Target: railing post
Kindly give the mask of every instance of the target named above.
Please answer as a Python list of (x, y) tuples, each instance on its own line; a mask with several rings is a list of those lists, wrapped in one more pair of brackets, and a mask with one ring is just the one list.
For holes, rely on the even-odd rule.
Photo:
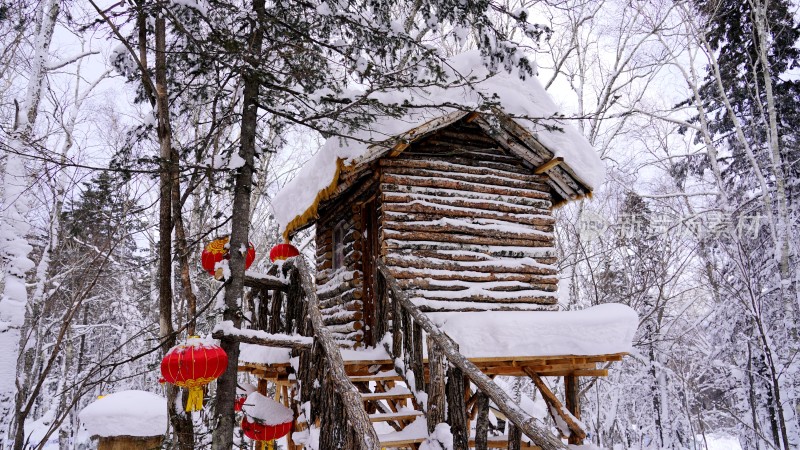
[(433, 432), (436, 425), (445, 422), (446, 418), (445, 416), (446, 408), (445, 386), (446, 373), (448, 364), (444, 352), (436, 346), (435, 342), (428, 336), (427, 340), (429, 371), (429, 382), (427, 386), (428, 401), (426, 414), (429, 433)]
[(447, 422), (450, 426), (453, 437), (453, 447), (459, 449), (468, 449), (468, 444), (469, 434), (467, 428), (467, 413), (464, 395), (465, 391), (465, 383), (463, 371), (459, 368), (455, 366), (451, 366), (448, 371), (446, 387), (447, 403)]
[(479, 390), (476, 393), (477, 396), (476, 403), (477, 412), (475, 442), (475, 450), (487, 450), (488, 446), (489, 416), (489, 409), (490, 403), (489, 398), (486, 394)]
[(508, 422), (508, 450), (521, 450), (521, 432), (519, 428), (515, 426), (512, 422)]
[(421, 392), (426, 391), (425, 386), (423, 352), (423, 348), (422, 329), (417, 323), (412, 321), (412, 332), (413, 336), (412, 343), (413, 344), (412, 349), (413, 353), (412, 358), (412, 368), (414, 372), (416, 383), (416, 389)]
[(274, 291), (272, 298), (271, 311), (270, 315), (269, 330), (270, 333), (278, 333), (282, 331), (280, 328), (281, 322), (280, 318), (283, 299), (284, 296), (282, 292), (278, 291)]
[(393, 340), (392, 345), (392, 358), (398, 358), (402, 353), (402, 347), (403, 337), (402, 330), (404, 326), (403, 321), (403, 317), (401, 305), (396, 295), (392, 294), (392, 336)]

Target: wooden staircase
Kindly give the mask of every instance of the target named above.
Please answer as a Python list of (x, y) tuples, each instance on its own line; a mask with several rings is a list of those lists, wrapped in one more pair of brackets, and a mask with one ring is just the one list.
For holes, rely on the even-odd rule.
[(349, 379), (360, 391), (364, 407), (377, 430), (381, 448), (415, 448), (427, 438), (427, 430), (425, 414), (419, 406), (404, 380), (390, 365), (375, 364), (370, 367), (379, 369), (375, 372), (366, 374), (347, 370)]
[[(376, 361), (372, 364), (360, 360), (357, 364), (346, 364), (346, 371), (350, 380), (361, 392), (364, 407), (379, 436), (381, 449), (416, 449), (428, 437), (425, 413), (419, 406), (403, 377), (395, 371), (387, 361)], [(509, 449), (508, 435), (489, 435), (487, 449)], [(540, 448), (524, 441), (519, 448), (532, 450)], [(473, 434), (469, 441), (469, 449), (475, 448), (475, 438)], [(372, 368), (374, 373), (363, 373), (364, 366)], [(393, 431), (386, 431), (389, 427)]]

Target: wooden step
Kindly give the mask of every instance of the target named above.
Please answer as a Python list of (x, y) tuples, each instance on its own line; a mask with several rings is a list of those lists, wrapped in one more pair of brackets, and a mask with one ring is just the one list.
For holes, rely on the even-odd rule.
[(403, 379), (400, 375), (393, 371), (388, 371), (370, 375), (355, 375), (349, 376), (350, 382), (369, 382), (373, 381), (377, 382), (382, 381), (402, 381)]
[(405, 411), (388, 413), (377, 413), (369, 415), (371, 422), (384, 422), (391, 421), (404, 420), (408, 421), (413, 420), (423, 415), (422, 411), (412, 410)]
[(395, 387), (386, 392), (368, 393), (362, 393), (361, 396), (364, 401), (389, 400), (405, 399), (409, 399), (413, 398), (413, 394), (406, 388), (402, 387)]
[(407, 447), (424, 442), (427, 438), (421, 437), (420, 438), (416, 438), (398, 439), (394, 440), (390, 439), (386, 440), (382, 439), (380, 441), (380, 448), (388, 448)]
[[(487, 440), (487, 448), (492, 449), (508, 449), (508, 436), (506, 435), (492, 436), (490, 435)], [(523, 440), (520, 447), (521, 449), (532, 450), (541, 450), (540, 447), (534, 445), (530, 443)], [(475, 448), (475, 440), (472, 436), (469, 441), (469, 448)]]
[(423, 443), (428, 437), (426, 421), (424, 417), (418, 416), (414, 421), (403, 429), (399, 431), (379, 435), (380, 443), (380, 448), (415, 448), (415, 444)]

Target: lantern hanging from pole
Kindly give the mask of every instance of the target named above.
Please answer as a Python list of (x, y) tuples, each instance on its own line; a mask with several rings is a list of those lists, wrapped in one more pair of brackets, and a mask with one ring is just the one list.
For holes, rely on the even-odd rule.
[(279, 260), (282, 261), (292, 257), (298, 256), (300, 254), (298, 249), (292, 245), (288, 243), (283, 243), (275, 246), (271, 249), (270, 254), (270, 261), (274, 263), (274, 262)]
[(162, 360), (161, 365), (161, 373), (165, 381), (180, 387), (188, 388), (189, 392), (187, 400), (186, 411), (195, 411), (203, 409), (203, 386), (220, 377), (226, 370), (228, 363), (228, 357), (224, 350), (213, 342), (194, 336), (189, 338), (185, 344), (178, 345), (169, 350)]
[(259, 442), (266, 443), (282, 437), (291, 431), (293, 423), (293, 413), (290, 409), (274, 400), (267, 397), (257, 392), (249, 394), (242, 408), (244, 415), (241, 424), (242, 431), (249, 438)]
[[(201, 259), (202, 267), (211, 275), (220, 280), (224, 278), (224, 267), (230, 258), (229, 242), (230, 238), (227, 236), (222, 238), (211, 241), (204, 249), (201, 255)], [(249, 268), (253, 262), (256, 256), (253, 244), (249, 241), (247, 252), (245, 258), (245, 269)]]

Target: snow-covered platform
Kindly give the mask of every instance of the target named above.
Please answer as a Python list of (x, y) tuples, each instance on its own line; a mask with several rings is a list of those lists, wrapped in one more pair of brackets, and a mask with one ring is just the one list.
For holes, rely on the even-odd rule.
[[(454, 312), (427, 313), (429, 317), (458, 344), (460, 352), (488, 374), (525, 376), (527, 370), (546, 376), (570, 374), (582, 376), (605, 376), (607, 371), (596, 367), (597, 363), (621, 360), (632, 348), (632, 341), (638, 325), (638, 315), (630, 307), (619, 304), (603, 304), (582, 310), (552, 312), (540, 311)], [(247, 344), (241, 344), (240, 367), (268, 378), (279, 379), (287, 376), (291, 358), (289, 349)], [(342, 349), (342, 357), (350, 372), (358, 372), (358, 367), (392, 366), (393, 360), (381, 345), (367, 349)]]

